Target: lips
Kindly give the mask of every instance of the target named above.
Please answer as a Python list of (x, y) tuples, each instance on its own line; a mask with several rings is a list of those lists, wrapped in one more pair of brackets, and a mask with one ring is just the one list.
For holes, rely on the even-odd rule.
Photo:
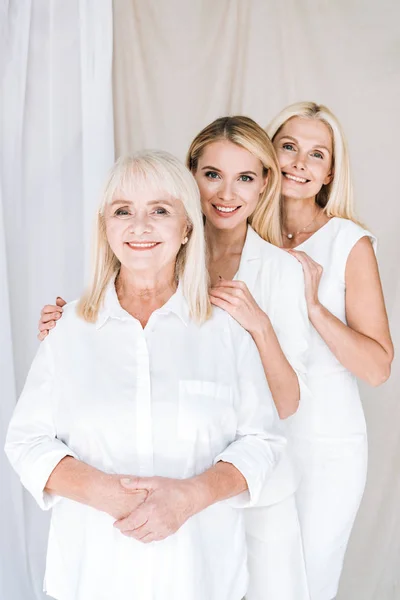
[(127, 245), (133, 250), (139, 251), (142, 250), (150, 250), (154, 248), (160, 244), (160, 242), (155, 242), (149, 241), (151, 242), (126, 242)]
[(241, 207), (242, 206), (228, 206), (212, 204), (213, 207), (218, 215), (222, 217), (229, 217), (235, 214)]
[(282, 174), (285, 178), (295, 182), (297, 183), (304, 184), (309, 182), (310, 180), (284, 172), (282, 172)]

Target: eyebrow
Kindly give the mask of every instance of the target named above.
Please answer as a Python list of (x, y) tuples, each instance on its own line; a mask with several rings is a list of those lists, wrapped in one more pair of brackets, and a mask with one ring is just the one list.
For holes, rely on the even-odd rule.
[[(297, 139), (293, 137), (288, 135), (285, 135), (281, 137), (280, 140), (287, 139), (294, 141), (295, 143), (299, 143)], [(329, 154), (331, 154), (331, 150), (329, 150), (326, 146), (318, 144), (317, 144), (312, 147), (314, 148), (318, 148), (326, 150)]]
[[(164, 204), (169, 206), (172, 207), (173, 205), (169, 200), (165, 199), (155, 199), (157, 200), (153, 200), (148, 203), (149, 205)], [(116, 199), (111, 202), (111, 206), (118, 205), (118, 204), (127, 205), (131, 205), (134, 203), (130, 200), (128, 200)]]
[[(215, 167), (211, 166), (206, 166), (202, 168), (202, 171), (207, 170), (212, 170), (221, 173), (221, 170)], [(239, 172), (238, 175), (244, 175), (251, 174), (257, 177), (258, 176), (257, 173), (254, 172), (250, 170), (246, 170), (248, 171)]]

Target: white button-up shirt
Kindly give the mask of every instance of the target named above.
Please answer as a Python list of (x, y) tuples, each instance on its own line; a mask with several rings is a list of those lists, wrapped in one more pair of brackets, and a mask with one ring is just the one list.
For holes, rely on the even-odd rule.
[[(310, 392), (308, 388), (306, 375), (310, 340), (310, 327), (304, 291), (304, 280), (302, 268), (296, 259), (281, 249), (263, 240), (249, 225), (236, 279), (244, 281), (262, 310), (268, 315), (284, 354), (298, 376), (300, 391), (300, 405), (310, 402)], [(294, 467), (289, 444), (282, 461), (267, 482), (260, 497), (259, 506), (269, 506), (281, 501), (296, 491), (300, 476)], [(288, 438), (290, 443), (290, 427), (295, 416), (283, 421), (283, 426), (288, 429)], [(254, 513), (255, 528), (259, 527), (260, 513), (257, 509)]]
[[(43, 509), (52, 508), (45, 582), (46, 593), (60, 600), (240, 600), (247, 591), (246, 551), (242, 507), (256, 503), (266, 480), (279, 459), (285, 444), (257, 350), (250, 336), (225, 312), (215, 308), (212, 318), (199, 328), (189, 317), (187, 305), (179, 289), (163, 307), (153, 313), (145, 329), (119, 305), (113, 283), (108, 289), (104, 305), (95, 324), (88, 323), (76, 316), (76, 301), (67, 306), (57, 327), (40, 346), (9, 428), (5, 450), (22, 482)], [(177, 533), (162, 541), (146, 545), (134, 539), (125, 537), (113, 527), (113, 518), (88, 506), (44, 492), (47, 480), (57, 463), (68, 454), (108, 473), (187, 478), (203, 472), (219, 460), (230, 462), (238, 468), (247, 480), (249, 491), (230, 500), (217, 503), (189, 519)]]

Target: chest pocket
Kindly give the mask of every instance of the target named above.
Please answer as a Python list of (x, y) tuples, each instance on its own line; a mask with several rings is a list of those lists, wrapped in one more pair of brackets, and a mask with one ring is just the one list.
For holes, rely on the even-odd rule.
[(210, 440), (223, 441), (234, 437), (236, 430), (236, 420), (231, 387), (228, 385), (209, 381), (195, 380), (180, 380), (179, 386), (178, 433), (180, 440), (196, 442), (197, 439), (206, 442)]

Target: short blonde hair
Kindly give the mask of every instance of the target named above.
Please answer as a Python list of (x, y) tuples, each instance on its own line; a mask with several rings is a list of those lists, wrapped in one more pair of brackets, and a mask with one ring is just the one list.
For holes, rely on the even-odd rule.
[(186, 245), (182, 245), (176, 259), (176, 276), (181, 285), (183, 294), (188, 303), (191, 317), (200, 324), (211, 316), (211, 306), (208, 294), (208, 275), (206, 266), (204, 233), (199, 191), (194, 178), (181, 162), (169, 153), (158, 151), (143, 151), (133, 155), (119, 158), (110, 171), (97, 215), (93, 247), (93, 267), (88, 288), (78, 303), (78, 314), (88, 322), (95, 322), (102, 304), (107, 286), (118, 273), (121, 265), (111, 248), (107, 239), (104, 213), (107, 206), (122, 192), (128, 193), (133, 190), (149, 188), (159, 190), (182, 202), (185, 209), (190, 230), (189, 239)]
[(358, 222), (355, 216), (355, 212), (348, 147), (344, 133), (338, 120), (335, 116), (326, 106), (317, 104), (313, 102), (298, 102), (285, 108), (271, 121), (266, 130), (272, 141), (273, 141), (287, 121), (295, 117), (320, 120), (327, 126), (331, 134), (333, 147), (332, 168), (333, 177), (331, 182), (323, 187), (317, 195), (316, 201), (324, 210), (327, 215), (345, 218)]
[(227, 140), (245, 149), (259, 159), (263, 165), (264, 175), (268, 175), (267, 184), (254, 212), (249, 219), (249, 222), (258, 234), (265, 240), (279, 246), (282, 246), (280, 196), (281, 180), (281, 172), (274, 148), (266, 132), (253, 120), (244, 116), (229, 116), (217, 119), (203, 129), (193, 140), (187, 154), (186, 164), (193, 173), (197, 171), (198, 161), (207, 145), (220, 140)]

